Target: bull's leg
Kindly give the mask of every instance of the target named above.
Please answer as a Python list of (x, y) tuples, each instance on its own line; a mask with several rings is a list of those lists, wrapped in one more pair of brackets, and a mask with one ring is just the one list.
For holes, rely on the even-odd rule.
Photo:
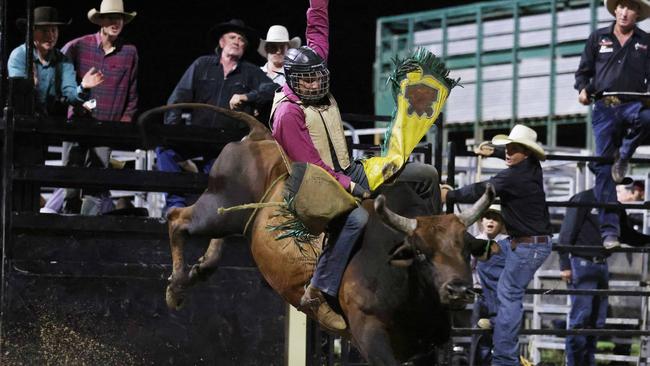
[(350, 321), (356, 324), (351, 324), (350, 328), (356, 344), (364, 358), (368, 361), (370, 365), (377, 366), (396, 366), (400, 364), (394, 356), (390, 341), (389, 335), (384, 325), (379, 320), (371, 316), (361, 315), (353, 318), (357, 318)]
[(185, 266), (183, 251), (185, 241), (188, 235), (188, 227), (192, 216), (193, 206), (183, 208), (175, 208), (171, 209), (168, 215), (168, 225), (170, 241), (170, 246), (172, 258), (172, 271), (166, 291), (166, 302), (168, 307), (172, 309), (179, 309), (182, 305), (184, 298), (184, 292), (187, 286), (189, 279)]
[(189, 273), (189, 277), (187, 286), (191, 286), (197, 282), (205, 280), (216, 270), (218, 261), (221, 257), (224, 241), (223, 239), (212, 239), (207, 250), (203, 256), (199, 258), (198, 263), (193, 265)]

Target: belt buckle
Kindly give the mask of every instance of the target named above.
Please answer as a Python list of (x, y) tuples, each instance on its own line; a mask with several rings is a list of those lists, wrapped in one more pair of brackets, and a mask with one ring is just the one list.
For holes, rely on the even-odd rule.
[(605, 106), (610, 107), (614, 107), (618, 106), (622, 103), (620, 99), (616, 96), (607, 96), (603, 98), (603, 103), (604, 101)]
[(547, 236), (534, 236), (532, 242), (535, 244), (547, 244), (549, 239), (548, 238)]
[(592, 260), (592, 262), (598, 264), (602, 264), (606, 262), (606, 258), (600, 257), (593, 257)]

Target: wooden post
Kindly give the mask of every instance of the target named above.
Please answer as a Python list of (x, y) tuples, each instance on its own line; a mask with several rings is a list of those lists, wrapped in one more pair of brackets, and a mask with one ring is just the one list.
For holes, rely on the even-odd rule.
[(302, 366), (306, 365), (307, 357), (307, 318), (305, 314), (299, 311), (294, 307), (290, 305), (287, 305), (287, 312), (285, 330), (286, 328), (285, 345), (285, 366)]

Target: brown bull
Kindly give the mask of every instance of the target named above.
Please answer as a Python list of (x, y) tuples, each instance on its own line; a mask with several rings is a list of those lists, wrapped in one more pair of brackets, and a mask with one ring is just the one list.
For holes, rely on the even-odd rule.
[[(489, 205), (494, 196), (491, 190), (471, 209), (460, 215), (427, 216), (424, 203), (408, 186), (395, 185), (386, 189), (375, 201), (366, 200), (363, 205), (371, 214), (360, 248), (349, 263), (343, 278), (338, 300), (349, 326), (346, 333), (372, 365), (397, 365), (399, 361), (430, 350), (431, 346), (448, 340), (450, 331), (448, 307), (472, 301), (471, 281), (464, 240), (465, 230)], [(223, 149), (210, 172), (208, 188), (193, 206), (169, 211), (168, 220), (173, 269), (166, 295), (169, 308), (179, 308), (187, 288), (214, 270), (221, 252), (222, 239), (213, 239), (203, 258), (188, 270), (183, 260), (183, 245), (189, 235), (204, 235), (219, 238), (243, 233), (249, 239), (253, 257), (266, 281), (290, 304), (297, 307), (315, 265), (316, 257), (314, 252), (300, 252), (292, 239), (275, 240), (276, 233), (267, 230), (268, 224), (278, 224), (281, 218), (273, 216), (277, 209), (273, 207), (217, 213), (218, 208), (257, 202), (282, 202), (287, 165), (269, 132), (255, 119), (242, 113), (221, 110), (221, 112), (245, 121), (252, 130), (242, 141), (229, 144)], [(387, 206), (398, 212), (414, 218), (408, 218), (392, 212)]]

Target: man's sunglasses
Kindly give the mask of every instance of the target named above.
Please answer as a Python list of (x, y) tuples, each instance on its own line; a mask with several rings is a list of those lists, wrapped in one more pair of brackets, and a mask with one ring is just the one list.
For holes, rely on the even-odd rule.
[(277, 53), (278, 51), (283, 52), (285, 52), (288, 47), (289, 46), (285, 43), (266, 43), (264, 48), (267, 53)]

